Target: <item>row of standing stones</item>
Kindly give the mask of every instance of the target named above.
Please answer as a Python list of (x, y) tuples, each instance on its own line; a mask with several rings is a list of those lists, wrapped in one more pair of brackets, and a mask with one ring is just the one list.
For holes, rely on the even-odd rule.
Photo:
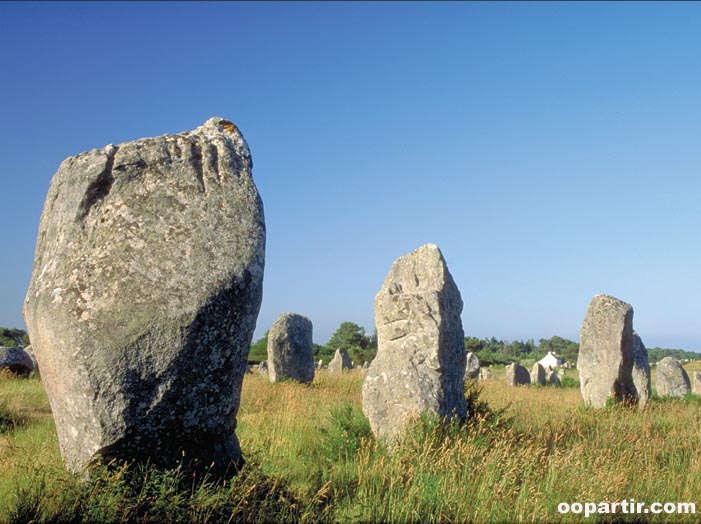
[[(86, 152), (64, 161), (51, 181), (40, 222), (32, 276), (23, 309), (32, 345), (54, 416), (62, 455), (69, 470), (82, 471), (93, 461), (116, 458), (168, 466), (181, 464), (219, 476), (235, 470), (244, 460), (234, 431), (248, 352), (262, 298), (265, 242), (264, 207), (252, 178), (249, 147), (235, 124), (216, 116), (194, 131), (145, 139)], [(464, 378), (492, 378), (489, 368), (480, 368), (476, 355), (466, 355), (461, 318), (463, 301), (438, 246), (428, 244), (395, 260), (374, 302), (378, 342), (378, 354), (367, 369), (362, 389), (362, 408), (378, 438), (394, 443), (413, 417), (423, 412), (450, 419), (467, 417)], [(632, 329), (632, 307), (602, 294), (593, 299), (583, 325), (580, 371), (584, 401), (600, 407), (609, 398), (633, 398), (642, 404), (651, 396), (646, 351)], [(268, 370), (270, 381), (289, 380), (310, 384), (314, 376), (311, 321), (302, 315), (282, 314), (269, 331)], [(554, 382), (541, 367), (531, 374), (517, 365), (507, 369), (508, 382)], [(338, 351), (328, 369), (339, 372), (352, 366), (346, 351)], [(673, 364), (658, 367), (676, 377)], [(669, 393), (681, 390), (675, 381)]]

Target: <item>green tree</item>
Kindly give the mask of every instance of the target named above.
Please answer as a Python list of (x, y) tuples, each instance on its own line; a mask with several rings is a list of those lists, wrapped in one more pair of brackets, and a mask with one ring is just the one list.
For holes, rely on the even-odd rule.
[(377, 352), (376, 334), (370, 337), (366, 336), (364, 328), (352, 322), (345, 321), (341, 323), (339, 327), (330, 338), (326, 345), (332, 352), (342, 348), (347, 350), (351, 358), (357, 365), (361, 365), (365, 362), (373, 359)]
[(0, 346), (9, 347), (24, 347), (29, 345), (29, 339), (27, 334), (24, 330), (11, 328), (0, 327)]
[(267, 359), (267, 347), (268, 337), (269, 331), (266, 331), (263, 337), (257, 341), (252, 344), (249, 351), (248, 360), (249, 364), (257, 364)]

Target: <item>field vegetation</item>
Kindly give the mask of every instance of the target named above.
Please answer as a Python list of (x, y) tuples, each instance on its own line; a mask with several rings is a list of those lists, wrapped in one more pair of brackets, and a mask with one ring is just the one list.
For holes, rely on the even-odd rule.
[[(557, 513), (558, 502), (614, 502), (625, 499), (646, 502), (695, 502), (701, 510), (701, 453), (700, 398), (693, 395), (677, 400), (655, 398), (644, 411), (615, 405), (598, 411), (584, 407), (577, 387), (506, 387), (502, 368), (494, 368), (495, 380), (468, 385), (466, 392), (474, 416), (466, 425), (444, 425), (427, 418), (419, 420), (401, 443), (391, 451), (375, 441), (361, 409), (362, 371), (355, 370), (336, 378), (321, 371), (310, 386), (288, 383), (270, 384), (265, 377), (251, 373), (245, 377), (237, 432), (248, 461), (240, 475), (222, 484), (191, 479), (179, 471), (160, 471), (146, 467), (96, 467), (88, 481), (64, 472), (48, 403), (38, 378), (23, 379), (0, 375), (0, 522), (525, 522), (582, 522), (583, 515)], [(698, 522), (698, 515), (618, 515), (591, 517), (590, 522)], [(568, 382), (576, 384), (576, 370), (568, 370)], [(701, 370), (695, 362), (687, 370)]]

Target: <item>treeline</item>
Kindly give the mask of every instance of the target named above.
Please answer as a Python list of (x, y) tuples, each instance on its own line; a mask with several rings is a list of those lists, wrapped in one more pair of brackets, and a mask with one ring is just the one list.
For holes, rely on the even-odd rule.
[(29, 338), (26, 331), (19, 329), (0, 327), (0, 347), (24, 347), (29, 345)]
[(509, 342), (503, 340), (499, 340), (494, 337), (481, 339), (474, 337), (465, 337), (465, 347), (468, 352), (474, 352), (478, 357), (483, 365), (500, 364), (509, 364), (513, 362), (520, 362), (527, 359), (536, 361), (541, 359), (549, 352), (554, 352), (562, 359), (572, 363), (576, 363), (579, 347), (578, 343), (558, 336), (554, 336), (548, 339), (539, 339), (537, 345), (533, 339), (525, 341), (518, 340)]
[[(313, 343), (314, 361), (321, 360), (327, 365), (333, 357), (337, 349), (343, 348), (347, 350), (352, 361), (357, 365), (361, 365), (365, 362), (370, 361), (375, 357), (377, 350), (377, 338), (375, 333), (366, 335), (364, 328), (352, 322), (342, 322), (325, 345)], [(248, 359), (249, 364), (256, 364), (267, 359), (267, 345), (268, 331), (264, 336), (252, 344)]]
[(701, 354), (680, 349), (668, 349), (656, 347), (654, 348), (648, 348), (648, 359), (650, 363), (654, 363), (668, 356), (671, 356), (677, 359), (701, 360)]

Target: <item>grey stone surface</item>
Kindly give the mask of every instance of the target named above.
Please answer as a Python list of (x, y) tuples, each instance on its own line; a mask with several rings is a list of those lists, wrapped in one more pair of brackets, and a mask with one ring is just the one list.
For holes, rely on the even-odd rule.
[(701, 373), (697, 372), (693, 372), (692, 392), (697, 395), (701, 395)]
[(95, 149), (64, 160), (52, 180), (40, 221), (33, 272), (24, 307), (25, 318), (54, 415), (62, 455), (70, 470), (81, 470), (97, 456), (172, 465), (182, 462), (195, 468), (212, 466), (215, 475), (243, 459), (234, 430), (247, 356), (262, 297), (265, 242), (264, 208), (251, 175), (252, 164), (249, 148), (235, 125), (216, 116), (195, 130)]
[(540, 385), (545, 385), (546, 381), (546, 375), (544, 367), (537, 362), (533, 366), (530, 375), (530, 383)]
[(411, 419), (424, 412), (441, 417), (466, 417), (466, 403), (464, 393), (464, 380), (466, 361), (462, 324), (460, 317), (463, 305), (459, 291), (437, 246), (428, 244), (395, 260), (375, 300), (374, 305), (378, 339), (378, 351), (368, 370), (362, 389), (363, 410), (376, 436), (390, 443), (395, 442)]
[(633, 332), (633, 361), (632, 378), (635, 390), (638, 397), (638, 405), (643, 408), (650, 399), (652, 395), (651, 382), (651, 371), (648, 359), (648, 354), (647, 350), (638, 334)]
[(481, 368), (480, 370), (479, 379), (482, 380), (492, 380), (493, 378), (493, 373), (491, 369), (489, 368)]
[(34, 353), (33, 349), (31, 345), (24, 347), (24, 350), (30, 358), (32, 362), (34, 372), (39, 373), (39, 370), (38, 363), (34, 354)]
[(656, 388), (658, 396), (683, 397), (691, 391), (691, 386), (689, 378), (680, 361), (672, 357), (666, 357), (657, 362), (656, 368)]
[(17, 347), (0, 347), (0, 370), (6, 370), (18, 375), (27, 376), (35, 369), (33, 362), (29, 354), (21, 348)]
[(328, 369), (329, 373), (340, 373), (352, 369), (352, 363), (350, 357), (348, 353), (344, 348), (339, 348), (335, 353), (333, 359), (329, 362)]
[(466, 356), (465, 380), (473, 379), (477, 379), (479, 377), (480, 369), (480, 363), (479, 359), (476, 354), (472, 352), (468, 352)]
[(308, 383), (313, 381), (315, 368), (312, 341), (312, 323), (309, 318), (293, 313), (283, 313), (274, 323), (269, 332), (268, 337), (267, 349), (269, 366), (269, 377), (271, 382), (286, 380)]
[(561, 379), (559, 375), (555, 370), (548, 372), (546, 379), (546, 381), (547, 385), (556, 386), (562, 385), (561, 384)]
[(267, 361), (264, 361), (260, 362), (257, 368), (258, 373), (262, 375), (268, 376), (269, 374), (269, 368), (268, 363)]
[(508, 386), (512, 386), (525, 385), (530, 384), (530, 375), (526, 368), (516, 363), (511, 364), (506, 366), (505, 371), (506, 382)]
[[(596, 407), (605, 407), (608, 397), (618, 401), (635, 402), (640, 407), (644, 406), (648, 398), (649, 385), (645, 384), (645, 369), (647, 361), (647, 352), (641, 341), (635, 341), (633, 329), (633, 306), (611, 296), (602, 294), (594, 296), (590, 303), (583, 321), (580, 333), (580, 348), (577, 366), (579, 373), (581, 393), (586, 404)], [(647, 373), (649, 383), (649, 365)]]

